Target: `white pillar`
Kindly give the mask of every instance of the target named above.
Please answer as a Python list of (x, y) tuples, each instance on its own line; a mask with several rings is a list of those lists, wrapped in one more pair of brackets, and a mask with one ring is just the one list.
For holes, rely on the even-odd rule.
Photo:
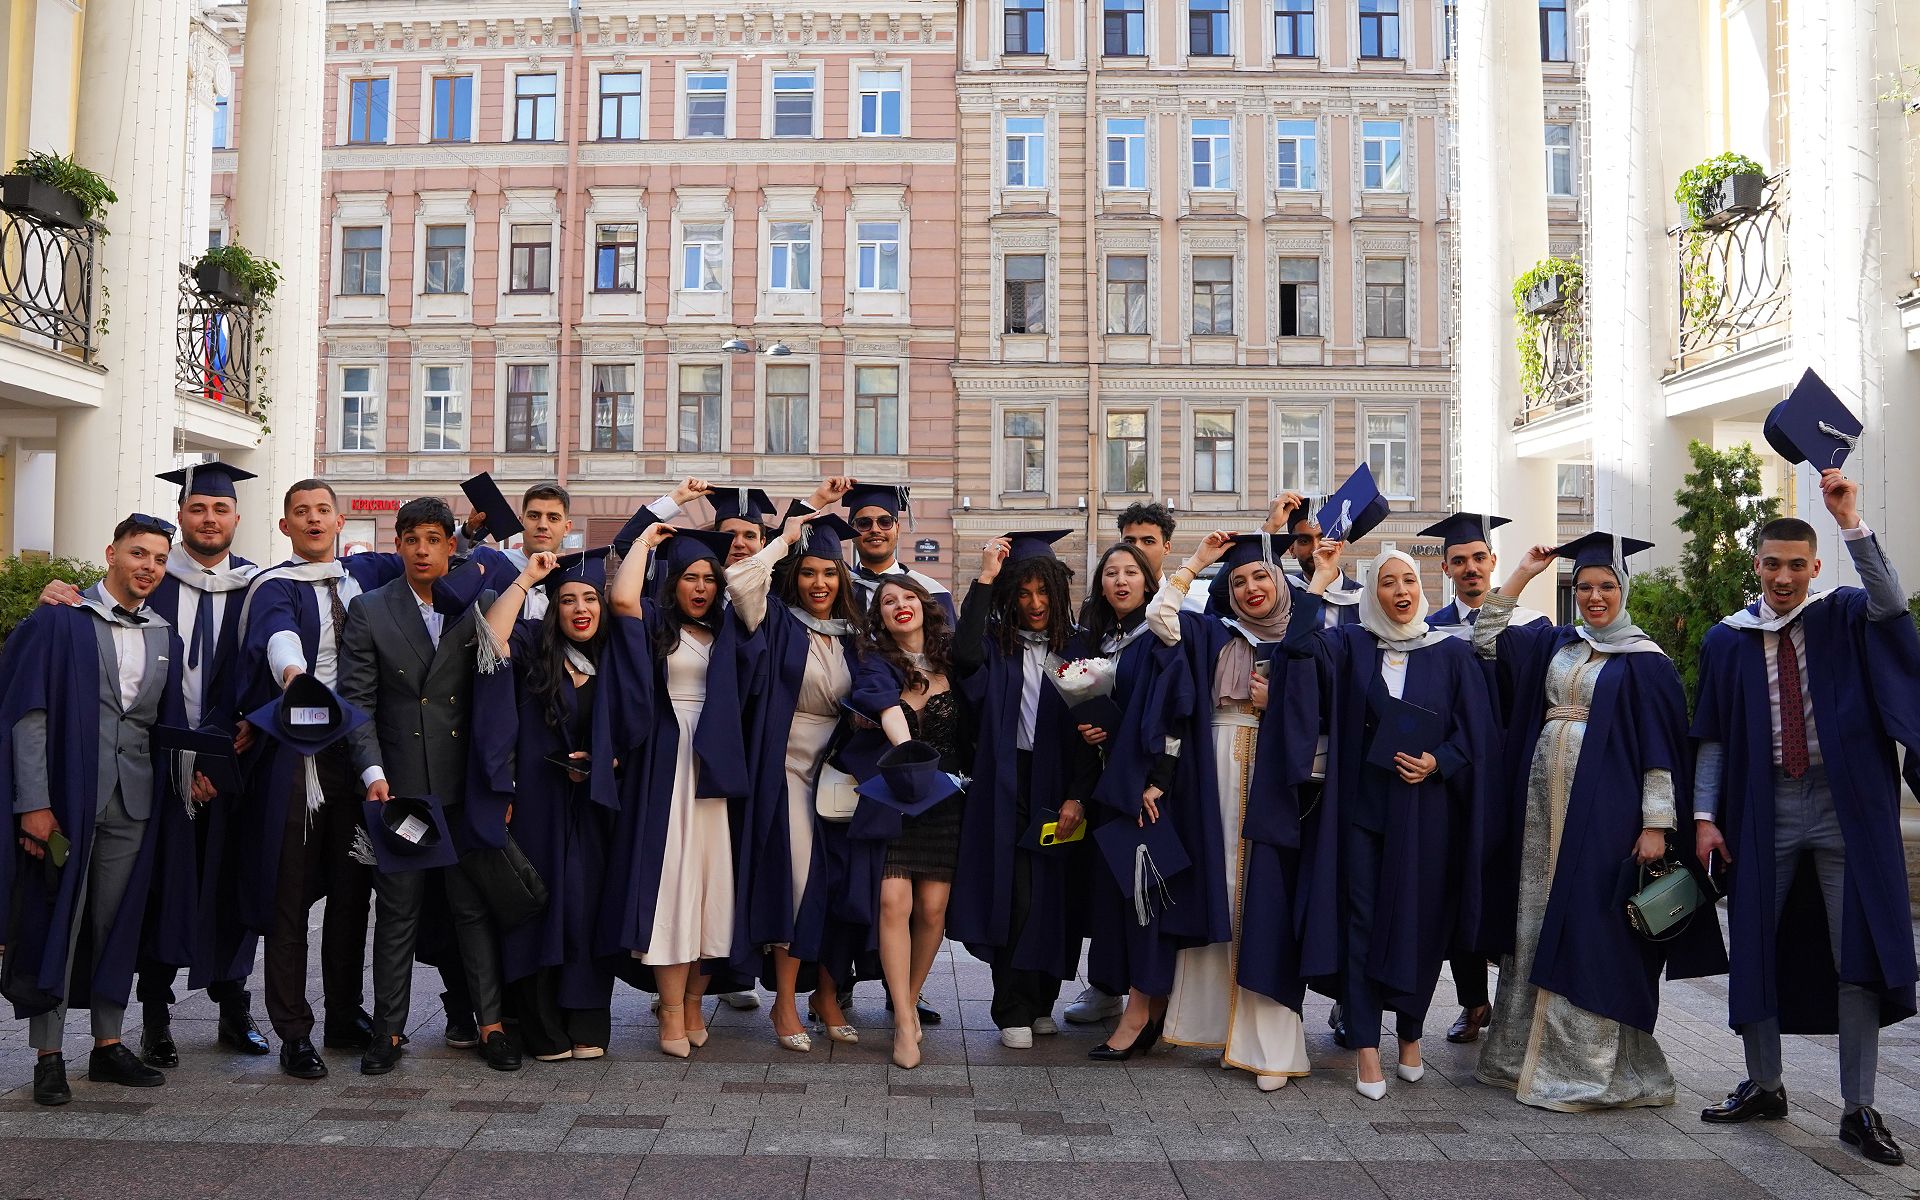
[(188, 83), (188, 115), (185, 139), (188, 180), (182, 227), (182, 241), (190, 261), (206, 248), (210, 223), (213, 149), (212, 140), (217, 98), (232, 93), (232, 76), (227, 45), (200, 19), (191, 25)]
[(239, 552), (263, 562), (282, 550), (272, 522), (286, 487), (314, 470), (320, 280), (321, 190), (325, 15), (325, 0), (249, 0), (244, 45), (245, 94), (239, 98), (238, 165), (232, 224), (234, 240), (280, 265), (283, 277), (267, 321), (263, 345), (269, 348), (265, 378), (271, 405), (266, 417), (271, 431), (256, 451), (236, 458), (262, 478), (250, 485), (253, 508), (264, 518), (243, 521)]
[(172, 495), (152, 476), (171, 466), (175, 409), (174, 366), (182, 209), (185, 202), (185, 156), (181, 133), (186, 121), (189, 13), (177, 0), (93, 0), (84, 25), (75, 158), (107, 179), (120, 198), (104, 217), (109, 234), (97, 247), (99, 281), (110, 292), (111, 327), (98, 356), (108, 383), (99, 409), (61, 415), (55, 489), (54, 550), (99, 562), (115, 523), (131, 511), (172, 512)]
[(1548, 254), (1544, 164), (1544, 105), (1539, 60), (1538, 10), (1534, 0), (1465, 0), (1459, 5), (1456, 69), (1459, 156), (1460, 424), (1462, 503), (1465, 509), (1503, 514), (1513, 522), (1495, 537), (1514, 563), (1529, 545), (1555, 542), (1557, 508), (1554, 462), (1520, 459), (1515, 453), (1511, 426), (1523, 403), (1512, 296), (1513, 281)]

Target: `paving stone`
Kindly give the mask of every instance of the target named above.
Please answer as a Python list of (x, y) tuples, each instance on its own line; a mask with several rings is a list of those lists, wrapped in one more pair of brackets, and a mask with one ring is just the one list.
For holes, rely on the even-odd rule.
[(738, 1155), (744, 1153), (750, 1132), (743, 1130), (666, 1130), (661, 1132), (652, 1147), (651, 1153), (657, 1155)]
[(1170, 1166), (1164, 1163), (1105, 1163), (1081, 1160), (1070, 1164), (990, 1162), (979, 1163), (979, 1179), (987, 1200), (1161, 1200), (1180, 1195), (1180, 1185)]
[(1244, 1200), (1248, 1197), (1259, 1197), (1263, 1200), (1377, 1200), (1384, 1195), (1363, 1165), (1355, 1163), (1302, 1162), (1253, 1164), (1189, 1162), (1175, 1162), (1172, 1167), (1187, 1200)]
[[(973, 1163), (945, 1163), (930, 1171), (925, 1163), (884, 1159), (859, 1158), (851, 1159), (814, 1159), (806, 1171), (804, 1200), (875, 1200), (879, 1198), (911, 1198), (915, 1200), (979, 1200), (984, 1195), (980, 1167)], [(761, 1192), (757, 1190), (740, 1194), (777, 1194), (771, 1191)], [(794, 1196), (798, 1192), (779, 1193)]]
[(1681, 1163), (1558, 1161), (1548, 1163), (1552, 1170), (1588, 1200), (1645, 1200), (1656, 1196), (1663, 1200), (1748, 1200), (1768, 1196), (1768, 1192), (1724, 1163), (1715, 1161)]

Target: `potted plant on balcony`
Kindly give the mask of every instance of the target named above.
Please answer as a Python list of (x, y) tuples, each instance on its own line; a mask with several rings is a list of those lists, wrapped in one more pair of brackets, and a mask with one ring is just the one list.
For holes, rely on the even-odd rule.
[(1516, 280), (1512, 292), (1516, 317), (1516, 345), (1521, 363), (1521, 382), (1525, 396), (1531, 401), (1543, 395), (1546, 384), (1546, 362), (1540, 334), (1547, 325), (1572, 325), (1578, 311), (1575, 303), (1583, 287), (1583, 267), (1576, 259), (1549, 257), (1541, 260)]
[(1735, 152), (1724, 152), (1682, 173), (1674, 197), (1686, 213), (1688, 226), (1692, 230), (1723, 226), (1758, 210), (1764, 204), (1766, 179), (1764, 168), (1753, 159)]
[(104, 178), (68, 157), (41, 151), (28, 151), (0, 181), (0, 207), (33, 215), (43, 222), (77, 230), (98, 219), (118, 198)]
[(255, 256), (243, 246), (231, 243), (207, 250), (194, 264), (193, 273), (196, 285), (204, 296), (234, 305), (253, 305), (273, 295), (280, 281), (280, 269), (277, 263)]

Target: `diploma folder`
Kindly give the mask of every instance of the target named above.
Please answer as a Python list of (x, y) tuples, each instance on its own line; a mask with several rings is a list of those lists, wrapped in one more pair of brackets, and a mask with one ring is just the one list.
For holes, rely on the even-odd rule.
[(1366, 758), (1367, 763), (1389, 771), (1396, 771), (1394, 757), (1397, 752), (1415, 757), (1434, 751), (1445, 741), (1446, 719), (1439, 713), (1388, 695), (1380, 695), (1369, 700), (1378, 721)]

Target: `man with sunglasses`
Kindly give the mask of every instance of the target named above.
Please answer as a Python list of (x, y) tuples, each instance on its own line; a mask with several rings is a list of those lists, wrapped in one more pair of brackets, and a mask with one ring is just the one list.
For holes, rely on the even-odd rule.
[(854, 482), (842, 499), (856, 534), (853, 576), (862, 609), (869, 608), (880, 585), (888, 575), (904, 575), (927, 589), (943, 607), (950, 625), (956, 622), (956, 612), (949, 589), (930, 577), (906, 567), (898, 561), (897, 554), (901, 515), (907, 508), (908, 486), (901, 484), (874, 484)]

